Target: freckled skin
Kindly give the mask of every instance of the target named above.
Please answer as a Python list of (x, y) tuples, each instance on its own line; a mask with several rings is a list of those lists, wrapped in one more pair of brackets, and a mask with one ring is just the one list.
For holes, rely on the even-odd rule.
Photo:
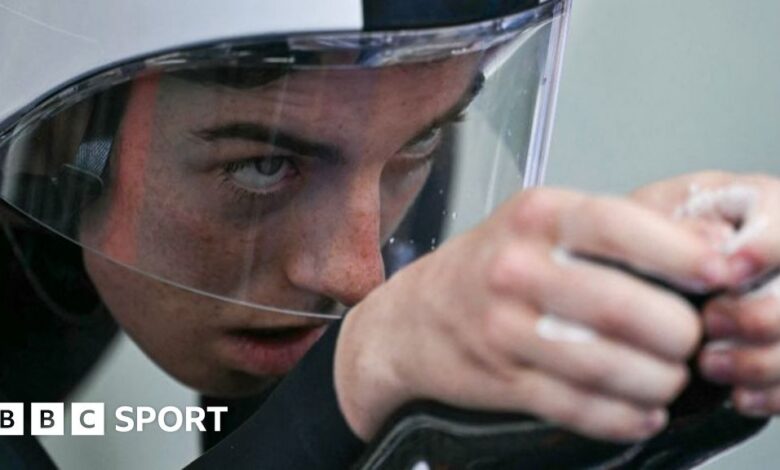
[[(85, 245), (94, 247), (113, 260), (172, 281), (226, 297), (297, 310), (318, 310), (334, 301), (353, 306), (384, 280), (380, 249), (403, 217), (427, 178), (428, 167), (407, 174), (397, 168), (396, 155), (410, 139), (457, 102), (473, 81), (476, 59), (462, 58), (439, 63), (357, 71), (297, 72), (262, 87), (241, 90), (193, 83), (170, 77), (146, 77), (133, 84), (112, 167), (112, 183), (106, 196), (84, 217), (80, 236)], [(236, 370), (220, 355), (220, 344), (230, 329), (249, 328), (257, 329), (311, 325), (312, 320), (231, 304), (163, 283), (85, 250), (85, 266), (104, 300), (120, 324), (152, 359), (183, 383), (212, 395), (237, 396), (258, 392), (269, 379)], [(280, 152), (269, 144), (235, 140), (207, 144), (193, 137), (192, 130), (233, 121), (253, 121), (338, 147), (344, 159), (343, 164), (303, 163), (299, 176), (277, 201), (239, 198), (221, 173), (225, 162)]]

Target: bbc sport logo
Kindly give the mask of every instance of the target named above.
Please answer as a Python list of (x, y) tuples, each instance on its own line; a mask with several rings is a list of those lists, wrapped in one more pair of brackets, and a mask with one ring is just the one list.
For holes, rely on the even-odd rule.
[[(166, 432), (189, 431), (206, 432), (207, 415), (211, 414), (213, 419), (208, 423), (213, 425), (213, 431), (221, 431), (222, 414), (228, 411), (228, 407), (206, 407), (188, 406), (183, 408), (168, 406), (158, 409), (146, 406), (119, 406), (113, 412), (113, 429), (119, 433), (142, 432), (151, 425), (158, 427)], [(30, 434), (34, 436), (65, 436), (66, 421), (65, 403), (29, 403)], [(106, 425), (105, 403), (75, 403), (70, 404), (70, 419), (69, 434), (75, 436), (98, 436), (105, 435)], [(0, 403), (0, 436), (20, 436), (25, 434), (25, 403)]]

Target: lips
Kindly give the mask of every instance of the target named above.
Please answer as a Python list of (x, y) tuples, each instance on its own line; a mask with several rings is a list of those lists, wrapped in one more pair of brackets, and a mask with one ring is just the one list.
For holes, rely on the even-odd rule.
[(313, 325), (251, 329), (238, 329), (228, 332), (223, 343), (224, 355), (234, 368), (253, 375), (264, 376), (282, 375), (288, 373), (324, 332), (326, 325), (320, 324)]

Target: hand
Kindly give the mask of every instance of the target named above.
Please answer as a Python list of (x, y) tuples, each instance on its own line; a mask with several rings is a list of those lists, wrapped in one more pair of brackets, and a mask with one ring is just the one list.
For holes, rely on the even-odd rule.
[[(691, 229), (625, 199), (595, 197), (554, 189), (541, 189), (523, 192), (499, 208), (486, 222), (404, 269), (358, 304), (344, 321), (335, 356), (335, 384), (340, 406), (351, 428), (363, 439), (370, 440), (384, 420), (401, 405), (414, 399), (432, 399), (458, 407), (530, 413), (589, 436), (619, 441), (642, 440), (664, 428), (667, 406), (687, 383), (686, 362), (700, 340), (700, 321), (690, 305), (675, 293), (649, 284), (623, 271), (565, 255), (574, 252), (610, 259), (679, 283), (712, 289), (732, 282), (733, 275), (721, 254)], [(539, 327), (549, 313), (588, 329), (589, 334), (570, 339), (549, 337)]]
[[(701, 227), (708, 226), (710, 242), (720, 247), (733, 267), (741, 274), (730, 287), (735, 288), (780, 266), (780, 180), (760, 175), (743, 176), (721, 173), (707, 173), (687, 176), (668, 182), (643, 189), (635, 196), (662, 212), (677, 211), (678, 215)], [(746, 415), (765, 416), (780, 413), (780, 278), (776, 278), (757, 290), (746, 294), (728, 294), (713, 300), (704, 309), (705, 332), (709, 342), (700, 357), (700, 366), (704, 376), (717, 383), (734, 385), (733, 400), (737, 409)], [(699, 201), (700, 214), (681, 214), (696, 205), (695, 198)], [(698, 189), (687, 195), (692, 184)]]

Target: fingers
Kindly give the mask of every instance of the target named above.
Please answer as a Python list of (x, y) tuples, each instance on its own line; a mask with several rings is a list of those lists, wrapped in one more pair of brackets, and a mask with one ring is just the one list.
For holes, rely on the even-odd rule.
[(705, 331), (710, 338), (715, 339), (732, 338), (745, 342), (766, 343), (780, 341), (780, 277), (755, 292), (740, 297), (732, 296), (723, 296), (707, 304), (704, 310), (704, 319)]
[(683, 175), (655, 182), (635, 190), (630, 194), (630, 198), (664, 215), (671, 215), (693, 194), (704, 188), (720, 187), (733, 183), (735, 179), (735, 175), (731, 173), (714, 171), (709, 171)]
[(768, 416), (780, 412), (780, 276), (756, 291), (742, 296), (722, 296), (707, 304), (704, 311), (705, 332), (713, 340), (704, 350), (699, 358), (701, 373), (711, 381), (735, 386), (732, 396), (735, 406), (741, 413), (752, 416)]
[(711, 342), (701, 354), (700, 361), (702, 372), (708, 379), (721, 383), (766, 387), (780, 384), (780, 293), (776, 291), (780, 285), (780, 280), (775, 280), (757, 292), (740, 297), (723, 296), (709, 303), (705, 308), (705, 328), (710, 337), (720, 341)]
[(544, 189), (526, 190), (499, 211), (510, 214), (511, 228), (516, 237), (527, 239), (530, 233), (553, 244), (562, 246), (571, 252), (609, 259), (629, 266), (640, 272), (650, 273), (673, 284), (700, 291), (736, 284), (741, 271), (726, 260), (720, 246), (713, 246), (712, 237), (725, 237), (723, 224), (706, 229), (707, 233), (702, 236), (700, 227), (693, 227), (652, 207), (646, 207), (632, 200), (612, 197), (598, 197), (556, 189)]
[(649, 408), (664, 407), (676, 397), (687, 381), (687, 369), (683, 363), (670, 363), (603, 337), (598, 337), (589, 341), (579, 342), (551, 341), (540, 336), (537, 331), (538, 316), (519, 313), (514, 309), (508, 307), (491, 313), (490, 326), (487, 336), (494, 347), (516, 364), (521, 364), (539, 370), (600, 395), (612, 397), (628, 403)]
[[(559, 423), (588, 436), (617, 441), (629, 441), (645, 439), (661, 430), (666, 423), (667, 417), (665, 410), (657, 409), (649, 411), (617, 400), (613, 400), (576, 388), (547, 376), (540, 375), (533, 377), (524, 377), (517, 385), (518, 395), (525, 398), (524, 402), (531, 413), (547, 417), (551, 421)], [(528, 383), (535, 380), (533, 384)]]
[(695, 219), (683, 219), (679, 221), (680, 225), (690, 231), (703, 240), (712, 248), (720, 252), (724, 251), (724, 247), (734, 238), (737, 231), (733, 225), (725, 221), (702, 219), (697, 218)]
[(741, 184), (752, 189), (756, 195), (755, 203), (749, 208), (740, 222), (740, 226), (735, 236), (730, 239), (725, 246), (724, 252), (730, 257), (732, 264), (738, 264), (746, 277), (750, 278), (770, 270), (780, 264), (780, 214), (780, 180), (757, 176), (746, 178)]
[(589, 198), (563, 215), (561, 223), (560, 243), (571, 251), (623, 262), (641, 272), (650, 273), (671, 283), (692, 286), (702, 290), (731, 282), (733, 275), (725, 259), (709, 244), (690, 230), (669, 218), (625, 200), (614, 198)]
[(759, 417), (768, 417), (780, 413), (780, 386), (762, 388), (750, 388), (742, 387), (735, 389), (732, 395), (733, 402), (738, 411), (745, 415)]
[[(684, 363), (699, 341), (700, 328), (693, 309), (680, 298), (644, 283), (620, 271), (581, 261), (573, 261), (559, 265), (538, 246), (518, 244), (502, 252), (490, 280), (495, 291), (516, 300), (490, 310), (487, 315), (487, 336), (499, 351), (521, 363), (549, 373), (595, 392), (647, 407), (662, 406), (675, 398), (688, 379)], [(586, 344), (549, 341), (539, 335), (537, 329), (539, 316), (536, 312), (552, 312), (596, 330), (602, 334)]]
[(715, 226), (704, 228), (704, 236), (717, 244), (720, 251), (729, 258), (730, 270), (735, 273), (732, 285), (737, 285), (780, 264), (780, 208), (780, 180), (762, 175), (742, 175), (710, 172), (690, 175), (654, 184), (633, 193), (632, 198), (660, 214), (673, 217), (685, 224), (704, 222), (724, 222), (731, 226), (730, 230)]
[(490, 280), (495, 290), (504, 295), (511, 296), (530, 305), (538, 312), (552, 312), (592, 328), (602, 334), (672, 361), (678, 361), (686, 359), (698, 344), (702, 329), (692, 307), (680, 297), (615, 269), (579, 260), (560, 260), (548, 249), (519, 243), (508, 247), (500, 253)]
[[(519, 370), (515, 374), (503, 381), (496, 381), (494, 376), (487, 376), (481, 381), (480, 394), (476, 396), (457, 397), (453, 401), (463, 406), (497, 410), (510, 410), (521, 411), (538, 416), (590, 437), (622, 442), (628, 442), (646, 439), (658, 432), (665, 426), (667, 419), (666, 411), (662, 409), (647, 409), (615, 399), (608, 398), (573, 385), (544, 373), (532, 370)], [(461, 391), (469, 387), (459, 387)]]
[(700, 190), (699, 194), (692, 195), (686, 206), (692, 207), (683, 206), (683, 212), (688, 211), (690, 216), (708, 219), (719, 219), (732, 223), (733, 233), (726, 236), (720, 246), (720, 251), (728, 257), (730, 266), (738, 273), (736, 280), (742, 283), (770, 270), (780, 264), (780, 216), (780, 180), (758, 175), (737, 177), (733, 183)]
[(700, 359), (701, 370), (705, 377), (715, 382), (725, 384), (735, 384), (758, 387), (780, 385), (780, 344), (774, 344), (767, 346), (739, 345), (723, 345), (715, 344), (707, 347), (702, 353)]

